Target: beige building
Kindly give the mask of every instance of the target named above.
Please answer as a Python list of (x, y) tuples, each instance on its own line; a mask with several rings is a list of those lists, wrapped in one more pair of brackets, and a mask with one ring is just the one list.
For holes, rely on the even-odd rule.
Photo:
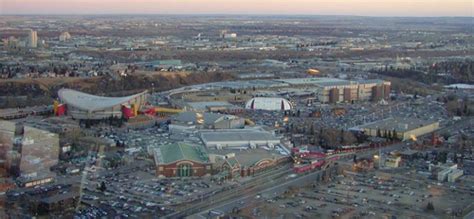
[(28, 46), (32, 48), (36, 48), (38, 44), (38, 38), (37, 33), (36, 31), (30, 30), (29, 34), (28, 43), (29, 45)]
[(400, 166), (401, 161), (401, 157), (397, 156), (395, 157), (390, 157), (385, 160), (385, 165), (386, 167), (397, 168)]
[(396, 132), (398, 138), (402, 140), (407, 140), (413, 137), (413, 136), (417, 137), (425, 134), (433, 132), (439, 128), (439, 122), (433, 121), (428, 121), (422, 120), (415, 118), (389, 118), (387, 119), (381, 120), (371, 123), (366, 124), (359, 127), (361, 129), (369, 136), (374, 136), (382, 135), (378, 137), (383, 137), (385, 132)]

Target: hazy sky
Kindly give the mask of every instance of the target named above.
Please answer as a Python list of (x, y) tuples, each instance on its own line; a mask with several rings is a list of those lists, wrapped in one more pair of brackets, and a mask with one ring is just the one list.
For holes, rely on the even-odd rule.
[(142, 13), (153, 14), (294, 14), (317, 15), (355, 15), (380, 16), (473, 16), (474, 6), (474, 0), (0, 0), (0, 14), (138, 14)]

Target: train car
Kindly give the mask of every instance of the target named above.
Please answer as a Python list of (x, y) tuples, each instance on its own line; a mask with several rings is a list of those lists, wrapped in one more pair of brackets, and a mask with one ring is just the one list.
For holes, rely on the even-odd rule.
[(309, 158), (318, 159), (326, 157), (326, 154), (321, 152), (316, 152), (304, 151), (306, 152), (302, 152), (294, 153), (295, 156), (302, 158)]
[(293, 171), (296, 173), (302, 173), (306, 172), (319, 168), (324, 165), (325, 161), (326, 160), (313, 160), (309, 162), (311, 163), (296, 165), (294, 166)]

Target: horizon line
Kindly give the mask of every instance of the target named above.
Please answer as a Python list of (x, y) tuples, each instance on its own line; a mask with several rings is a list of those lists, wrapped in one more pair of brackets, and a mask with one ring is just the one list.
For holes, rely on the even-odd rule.
[(66, 16), (64, 17), (73, 16), (132, 16), (130, 15), (139, 16), (199, 16), (222, 16), (226, 17), (239, 16), (279, 16), (302, 17), (309, 17), (313, 16), (328, 17), (368, 17), (391, 18), (474, 18), (474, 15), (468, 16), (456, 16), (450, 15), (430, 16), (396, 15), (367, 15), (345, 14), (303, 14), (269, 13), (248, 13), (250, 14), (242, 13), (178, 13), (89, 13), (76, 13), (60, 14), (36, 13), (38, 14), (30, 13), (5, 13), (7, 14), (0, 13), (0, 16)]

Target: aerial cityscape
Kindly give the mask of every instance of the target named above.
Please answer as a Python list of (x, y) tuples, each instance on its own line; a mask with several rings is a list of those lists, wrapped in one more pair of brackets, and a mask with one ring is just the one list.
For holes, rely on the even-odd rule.
[(131, 1), (108, 0), (98, 1), (5, 0), (0, 6), (0, 218), (350, 218), (453, 218), (474, 219), (474, 22), (472, 1), (454, 0), (451, 5), (443, 0), (406, 2), (401, 0), (373, 1), (309, 1), (303, 0), (254, 3), (246, 0), (223, 3), (210, 0), (191, 0), (187, 3), (169, 0)]

